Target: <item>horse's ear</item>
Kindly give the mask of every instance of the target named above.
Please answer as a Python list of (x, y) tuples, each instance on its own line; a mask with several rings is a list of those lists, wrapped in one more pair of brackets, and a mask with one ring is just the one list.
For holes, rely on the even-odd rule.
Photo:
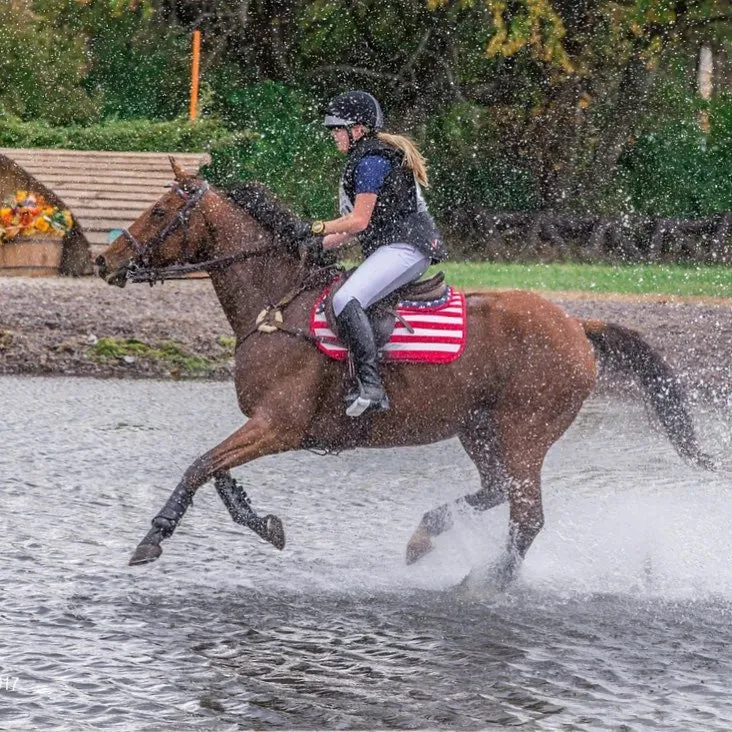
[(188, 173), (179, 165), (178, 165), (173, 156), (169, 156), (169, 159), (176, 181), (181, 182), (192, 177), (189, 173)]

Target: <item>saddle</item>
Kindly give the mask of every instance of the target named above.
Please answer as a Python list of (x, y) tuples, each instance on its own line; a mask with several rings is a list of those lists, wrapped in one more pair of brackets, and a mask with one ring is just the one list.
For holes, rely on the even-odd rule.
[[(426, 306), (448, 296), (448, 287), (444, 282), (445, 276), (442, 271), (429, 278), (407, 283), (366, 309), (366, 313), (372, 326), (378, 350), (384, 347), (391, 337), (398, 317), (397, 310), (398, 303), (406, 303), (413, 307)], [(336, 320), (332, 302), (333, 297), (355, 270), (355, 268), (342, 274), (333, 282), (325, 302), (325, 313), (328, 326), (334, 333), (338, 333)]]

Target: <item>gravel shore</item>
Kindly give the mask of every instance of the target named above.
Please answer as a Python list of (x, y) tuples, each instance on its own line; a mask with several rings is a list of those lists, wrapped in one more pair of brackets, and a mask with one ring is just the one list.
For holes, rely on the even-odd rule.
[[(171, 282), (152, 288), (145, 286), (112, 287), (95, 278), (1, 278), (0, 283), (0, 373), (7, 374), (131, 377), (231, 379), (233, 344), (229, 327), (208, 280)], [(584, 295), (553, 294), (548, 296), (576, 317), (605, 319), (638, 330), (673, 366), (693, 399), (732, 404), (732, 302), (618, 297), (591, 297)]]

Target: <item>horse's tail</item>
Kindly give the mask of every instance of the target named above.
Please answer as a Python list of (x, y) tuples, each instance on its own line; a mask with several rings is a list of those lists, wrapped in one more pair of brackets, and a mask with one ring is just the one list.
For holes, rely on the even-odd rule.
[(692, 465), (711, 470), (715, 467), (713, 459), (700, 450), (684, 393), (678, 380), (671, 368), (655, 350), (636, 331), (614, 324), (594, 320), (580, 321), (589, 340), (594, 346), (600, 365), (614, 373), (635, 379), (640, 386), (648, 404), (657, 417), (670, 441), (680, 456)]

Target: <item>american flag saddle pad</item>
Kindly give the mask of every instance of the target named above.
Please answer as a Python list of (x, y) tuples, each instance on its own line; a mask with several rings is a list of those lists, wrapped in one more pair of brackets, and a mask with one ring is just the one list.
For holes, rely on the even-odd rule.
[[(381, 352), (381, 360), (426, 363), (448, 363), (458, 358), (465, 348), (467, 328), (465, 295), (449, 287), (446, 295), (437, 302), (426, 305), (406, 301), (399, 303), (397, 311), (410, 328), (397, 319), (392, 336)], [(327, 287), (315, 303), (311, 315), (310, 326), (311, 334), (318, 338), (317, 347), (331, 358), (343, 360), (347, 357), (347, 350), (329, 327), (326, 319), (325, 304), (329, 289)]]

